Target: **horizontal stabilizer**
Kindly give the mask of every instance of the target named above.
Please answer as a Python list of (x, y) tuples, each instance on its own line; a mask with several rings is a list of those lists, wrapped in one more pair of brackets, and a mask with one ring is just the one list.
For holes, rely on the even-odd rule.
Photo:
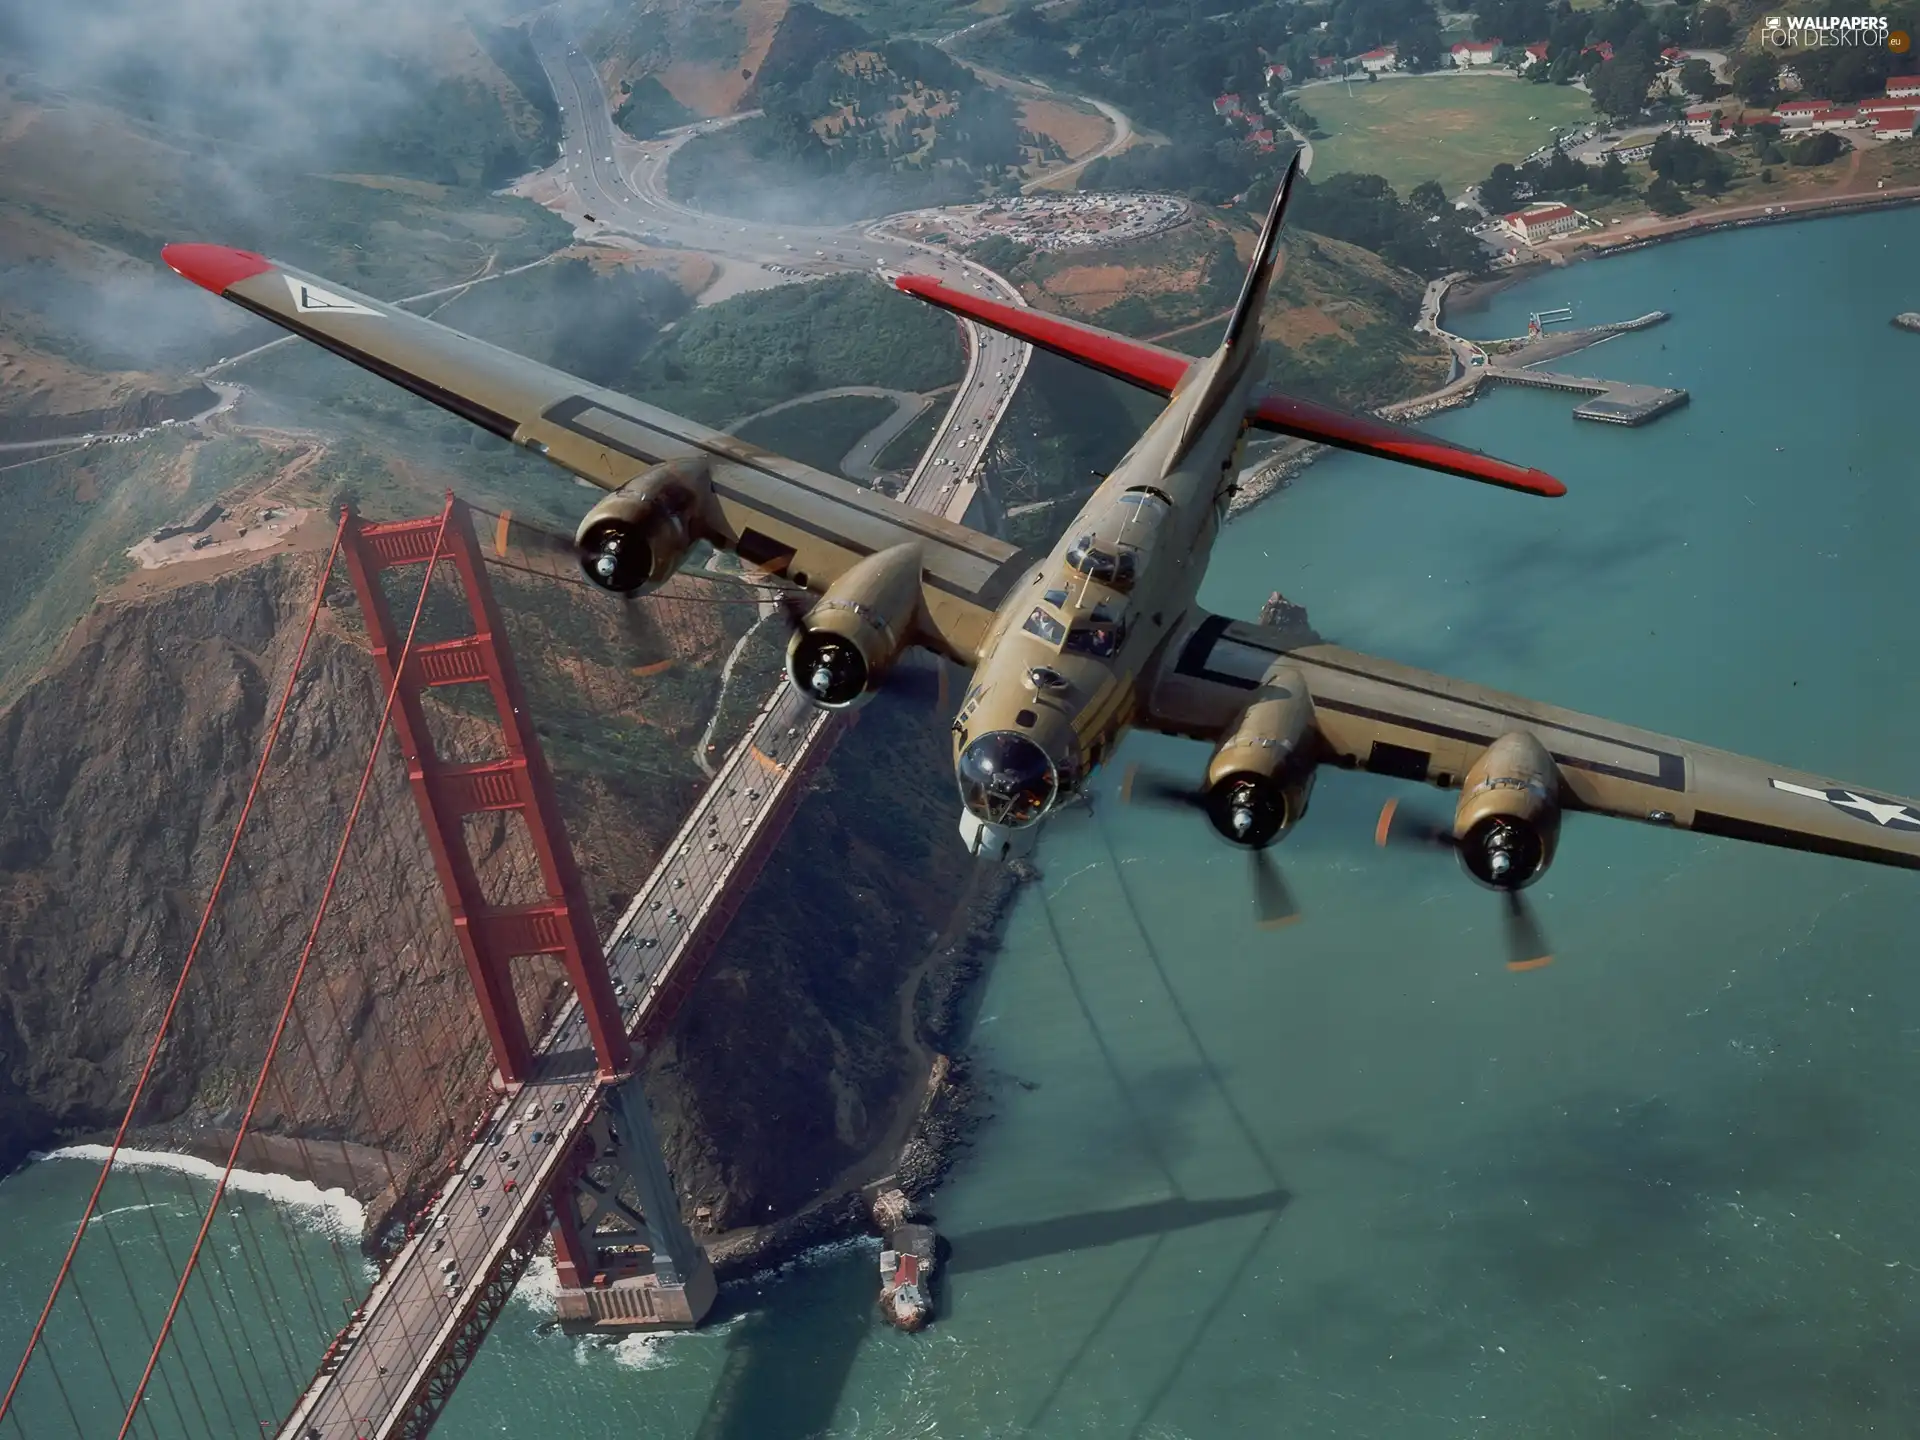
[(894, 280), (898, 289), (939, 307), (1166, 398), (1193, 364), (1191, 357), (1090, 325), (1026, 307), (996, 301), (951, 287), (932, 277), (906, 275)]
[[(1261, 398), (1248, 416), (1253, 427), (1546, 497), (1564, 496), (1566, 486), (1546, 472), (1509, 463), (1407, 427), (1274, 391)], [(1162, 397), (1170, 397), (1198, 361), (1180, 353), (1078, 321), (960, 291), (930, 277), (908, 275), (893, 282), (901, 291)]]
[(1274, 391), (1260, 400), (1249, 417), (1254, 427), (1401, 463), (1418, 466), (1540, 496), (1559, 497), (1567, 492), (1564, 484), (1546, 472), (1508, 462), (1407, 427)]

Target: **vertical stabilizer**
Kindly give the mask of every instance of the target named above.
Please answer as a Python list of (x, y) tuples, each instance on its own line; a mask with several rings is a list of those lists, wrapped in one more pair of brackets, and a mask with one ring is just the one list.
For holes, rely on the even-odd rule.
[(1280, 234), (1299, 169), (1300, 156), (1297, 150), (1283, 175), (1261, 231), (1254, 258), (1233, 311), (1221, 346), (1194, 378), (1203, 388), (1190, 410), (1170, 464), (1177, 464), (1219, 413), (1219, 409), (1244, 378), (1259, 352), (1260, 337), (1259, 322), (1272, 279), (1278, 268)]

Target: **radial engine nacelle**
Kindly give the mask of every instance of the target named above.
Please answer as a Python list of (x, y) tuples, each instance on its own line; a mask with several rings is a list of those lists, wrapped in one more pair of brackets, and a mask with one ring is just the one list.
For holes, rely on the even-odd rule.
[(1471, 877), (1489, 888), (1518, 891), (1539, 878), (1551, 863), (1557, 843), (1561, 816), (1561, 780), (1557, 765), (1540, 741), (1529, 732), (1511, 732), (1496, 740), (1474, 763), (1464, 780), (1453, 829), (1461, 861)]
[(812, 703), (828, 709), (845, 708), (866, 699), (905, 646), (921, 604), (921, 553), (918, 543), (909, 542), (869, 555), (840, 576), (798, 625), (788, 647), (788, 675), (795, 687)]
[(711, 503), (707, 459), (697, 457), (666, 461), (649, 468), (618, 491), (597, 503), (582, 520), (575, 537), (582, 568), (593, 584), (617, 593), (632, 594), (660, 586), (677, 571), (694, 543), (702, 537), (701, 516)]
[(1227, 738), (1218, 746), (1208, 768), (1204, 799), (1207, 815), (1217, 830), (1230, 841), (1257, 850), (1281, 838), (1305, 813), (1316, 773), (1311, 700), (1304, 680), (1295, 669), (1282, 668), (1267, 676), (1262, 697), (1248, 706)]

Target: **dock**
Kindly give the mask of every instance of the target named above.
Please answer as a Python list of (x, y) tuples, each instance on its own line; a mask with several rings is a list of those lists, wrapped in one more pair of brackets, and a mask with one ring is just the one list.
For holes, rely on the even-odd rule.
[(1490, 363), (1486, 368), (1487, 378), (1513, 384), (1592, 395), (1596, 397), (1574, 408), (1574, 418), (1626, 426), (1639, 426), (1690, 402), (1687, 390), (1613, 381)]

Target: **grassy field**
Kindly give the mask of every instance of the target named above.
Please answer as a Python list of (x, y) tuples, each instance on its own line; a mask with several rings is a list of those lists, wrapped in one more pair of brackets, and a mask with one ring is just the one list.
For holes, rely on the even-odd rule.
[(1403, 197), (1419, 182), (1437, 178), (1451, 196), (1485, 177), (1496, 162), (1517, 163), (1549, 138), (1551, 126), (1572, 126), (1595, 118), (1587, 93), (1567, 86), (1538, 85), (1506, 75), (1436, 75), (1396, 77), (1351, 85), (1317, 85), (1298, 93), (1299, 101), (1330, 138), (1313, 140), (1315, 177), (1348, 171), (1383, 175)]
[(878, 397), (842, 396), (799, 405), (749, 423), (736, 431), (739, 437), (835, 475), (840, 473), (839, 462), (865, 434), (894, 413), (894, 401)]

